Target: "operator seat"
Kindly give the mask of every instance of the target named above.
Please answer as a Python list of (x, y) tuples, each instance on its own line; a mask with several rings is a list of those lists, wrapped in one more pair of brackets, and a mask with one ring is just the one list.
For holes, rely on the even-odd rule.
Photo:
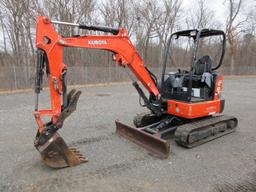
[(212, 73), (212, 67), (213, 63), (212, 60), (209, 55), (204, 55), (206, 56), (203, 56), (199, 59), (198, 60), (195, 64), (194, 69), (194, 74), (197, 75), (203, 75), (203, 73)]
[(212, 88), (213, 78), (213, 73), (212, 68), (213, 64), (212, 60), (209, 55), (204, 55), (206, 56), (203, 56), (199, 59), (198, 60), (195, 64), (193, 74), (194, 72), (194, 80), (199, 79), (200, 79), (201, 82), (206, 84), (209, 88)]

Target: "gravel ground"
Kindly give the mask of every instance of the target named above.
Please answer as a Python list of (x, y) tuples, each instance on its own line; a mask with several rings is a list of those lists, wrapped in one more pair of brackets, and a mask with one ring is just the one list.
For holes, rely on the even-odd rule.
[[(131, 85), (125, 84), (109, 86), (80, 88), (83, 93), (80, 99), (77, 111), (69, 117), (60, 133), (67, 143), (76, 147), (89, 158), (89, 162), (75, 167), (57, 170), (51, 169), (42, 164), (38, 153), (33, 146), (33, 141), (36, 131), (36, 124), (32, 114), (34, 102), (34, 96), (32, 92), (27, 93), (5, 94), (0, 95), (0, 191), (30, 191), (34, 192), (41, 191), (61, 192), (70, 191), (92, 191), (96, 192), (107, 191), (115, 192), (126, 191), (149, 191), (177, 191), (188, 192), (193, 191), (200, 192), (224, 190), (229, 191), (243, 191), (255, 187), (256, 157), (256, 129), (255, 125), (256, 109), (256, 77), (241, 77), (237, 78), (226, 78), (224, 85), (224, 93), (226, 100), (225, 114), (234, 115), (240, 120), (237, 131), (226, 136), (192, 149), (184, 149), (171, 140), (171, 153), (169, 159), (161, 160), (152, 156), (145, 150), (115, 134), (115, 127), (114, 120), (119, 119), (126, 123), (131, 123), (133, 116), (137, 113), (145, 110), (138, 105), (138, 95)], [(41, 97), (41, 104), (45, 107), (49, 105), (48, 91), (44, 91)]]

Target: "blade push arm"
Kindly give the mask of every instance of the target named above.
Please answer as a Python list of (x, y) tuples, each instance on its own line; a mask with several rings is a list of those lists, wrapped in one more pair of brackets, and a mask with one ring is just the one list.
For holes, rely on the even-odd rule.
[[(52, 21), (45, 17), (41, 16), (37, 19), (36, 38), (36, 46), (38, 50), (43, 51), (48, 62), (48, 78), (50, 90), (51, 102), (51, 110), (40, 110), (38, 111), (36, 106), (35, 116), (39, 127), (39, 133), (44, 131), (40, 117), (43, 115), (49, 115), (51, 118), (51, 123), (55, 125), (58, 123), (60, 118), (72, 99), (72, 95), (66, 96), (66, 89), (65, 76), (67, 68), (62, 59), (63, 47), (74, 47), (98, 49), (111, 51), (115, 54), (118, 65), (129, 68), (136, 77), (143, 85), (148, 90), (150, 94), (157, 98), (160, 96), (154, 81), (145, 67), (141, 58), (132, 44), (128, 37), (127, 31), (124, 29), (116, 29), (98, 26), (89, 26), (81, 24), (66, 23), (62, 22)], [(53, 24), (59, 24), (72, 25), (81, 29), (96, 30), (111, 33), (115, 35), (94, 35), (64, 38), (55, 31)], [(71, 109), (75, 108), (79, 96), (73, 95), (77, 99), (72, 103), (76, 103)], [(57, 128), (62, 126), (61, 122)]]

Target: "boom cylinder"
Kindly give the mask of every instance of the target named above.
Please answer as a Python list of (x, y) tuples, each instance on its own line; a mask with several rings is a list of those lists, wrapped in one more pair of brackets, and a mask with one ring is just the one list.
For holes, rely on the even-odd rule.
[(89, 30), (100, 31), (115, 34), (113, 35), (117, 35), (119, 31), (119, 29), (117, 28), (108, 27), (104, 26), (89, 25), (83, 24), (73, 23), (60, 21), (56, 21), (52, 20), (51, 23), (56, 24), (62, 25), (66, 25), (80, 28), (81, 29), (85, 29)]

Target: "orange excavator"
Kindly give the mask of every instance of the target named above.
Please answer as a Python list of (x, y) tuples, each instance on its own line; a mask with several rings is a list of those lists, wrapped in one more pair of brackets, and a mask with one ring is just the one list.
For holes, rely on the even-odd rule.
[[(54, 168), (60, 168), (77, 165), (87, 161), (87, 158), (82, 155), (77, 149), (69, 148), (62, 138), (57, 132), (63, 125), (64, 121), (71, 113), (75, 111), (81, 91), (72, 90), (67, 93), (67, 84), (66, 79), (67, 67), (63, 62), (63, 47), (73, 47), (97, 49), (109, 51), (113, 53), (113, 58), (119, 66), (131, 71), (134, 75), (132, 75), (128, 72), (134, 86), (143, 102), (143, 106), (147, 107), (150, 112), (146, 114), (140, 114), (134, 117), (134, 123), (135, 127), (128, 126), (116, 120), (116, 132), (120, 135), (138, 144), (162, 158), (167, 158), (170, 151), (170, 135), (174, 132), (176, 142), (182, 146), (190, 148), (214, 139), (234, 131), (237, 125), (237, 118), (230, 116), (220, 115), (224, 108), (225, 101), (221, 94), (222, 92), (223, 77), (215, 71), (222, 65), (225, 52), (225, 44), (226, 40), (224, 31), (208, 29), (196, 30), (196, 29), (181, 31), (172, 34), (169, 39), (165, 52), (161, 79), (159, 82), (156, 76), (148, 69), (144, 65), (144, 63), (129, 39), (127, 31), (123, 28), (118, 29), (101, 26), (96, 26), (58, 21), (54, 21), (41, 15), (37, 20), (36, 32), (37, 61), (36, 65), (35, 86), (36, 100), (34, 116), (38, 125), (38, 129), (34, 143), (35, 147), (40, 153), (45, 164)], [(192, 38), (194, 43), (192, 54), (192, 63), (189, 71), (179, 69), (177, 72), (167, 73), (166, 68), (169, 53), (169, 49), (173, 38), (177, 39), (180, 37), (185, 37)], [(222, 53), (218, 64), (214, 66), (211, 58), (207, 55), (197, 59), (198, 44), (201, 38), (212, 36), (222, 36)], [(78, 35), (67, 37), (63, 37), (55, 31), (54, 25), (66, 25), (86, 30), (100, 31), (105, 33), (105, 35)], [(39, 94), (42, 90), (43, 74), (47, 75), (50, 89), (51, 109), (39, 110)], [(137, 80), (143, 85), (150, 95), (146, 95)], [(50, 122), (43, 122), (43, 116), (49, 116)]]

